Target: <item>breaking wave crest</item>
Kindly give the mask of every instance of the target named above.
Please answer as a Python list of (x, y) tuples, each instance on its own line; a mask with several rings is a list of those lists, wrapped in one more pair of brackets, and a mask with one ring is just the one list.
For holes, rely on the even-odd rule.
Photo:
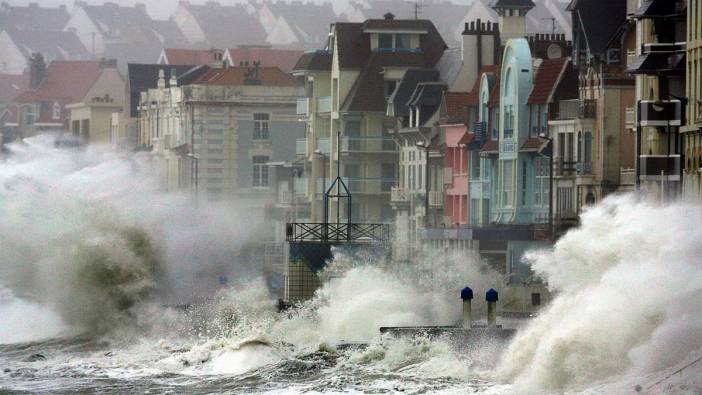
[(504, 356), (498, 372), (502, 379), (515, 383), (524, 390), (550, 390), (568, 388), (586, 388), (594, 383), (616, 380), (625, 377), (645, 377), (680, 363), (694, 355), (702, 356), (702, 321), (699, 314), (702, 308), (702, 230), (699, 225), (702, 218), (702, 206), (682, 203), (662, 205), (640, 199), (633, 195), (612, 196), (583, 214), (581, 226), (565, 235), (552, 250), (532, 252), (527, 258), (536, 272), (548, 281), (549, 285), (558, 295), (543, 313), (517, 336)]

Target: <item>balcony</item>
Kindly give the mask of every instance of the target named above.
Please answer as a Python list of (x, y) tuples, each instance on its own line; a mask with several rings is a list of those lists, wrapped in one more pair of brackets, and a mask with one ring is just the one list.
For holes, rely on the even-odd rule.
[(398, 150), (396, 145), (392, 138), (377, 136), (368, 136), (364, 137), (343, 137), (341, 141), (341, 153), (396, 153)]
[(649, 101), (645, 100), (639, 102), (640, 121), (639, 125), (644, 127), (673, 126), (680, 126), (682, 118), (682, 106), (680, 100), (660, 101)]
[(322, 96), (317, 99), (317, 112), (320, 113), (330, 113), (332, 110), (332, 96)]
[(428, 196), (429, 206), (432, 208), (436, 208), (443, 207), (444, 203), (444, 193), (441, 191), (429, 191), (429, 198)]
[(620, 185), (625, 186), (632, 186), (636, 185), (636, 169), (622, 168), (620, 170)]
[(445, 167), (443, 171), (443, 183), (444, 185), (448, 185), (453, 184), (453, 169), (450, 167)]
[(583, 100), (576, 99), (572, 100), (562, 100), (559, 104), (559, 120), (589, 119), (594, 119), (596, 116), (597, 104), (597, 100)]
[(643, 155), (639, 157), (640, 171), (640, 179), (648, 181), (660, 181), (664, 180), (671, 181), (679, 181), (681, 172), (681, 162), (680, 155), (672, 155), (668, 156), (664, 155)]
[(296, 155), (305, 156), (309, 155), (308, 154), (307, 143), (307, 139), (296, 139)]
[[(506, 138), (501, 142), (502, 148), (502, 152), (505, 153), (516, 153), (517, 151), (517, 146), (516, 141), (512, 138)], [(505, 134), (507, 134), (507, 129), (505, 129)]]
[(631, 130), (635, 129), (636, 127), (636, 108), (634, 107), (627, 107), (625, 111), (625, 128)]
[(575, 175), (577, 162), (573, 161), (562, 161), (558, 160), (560, 161), (555, 161), (555, 169), (554, 176), (571, 176)]
[(579, 162), (577, 163), (576, 164), (576, 170), (578, 175), (592, 175), (592, 163), (590, 162)]
[(391, 189), (391, 202), (396, 203), (405, 203), (409, 202), (409, 195), (407, 190), (403, 188), (394, 186), (392, 186)]
[(296, 113), (298, 116), (305, 116), (305, 117), (309, 115), (309, 105), (310, 99), (306, 97), (302, 98), (298, 98), (297, 100)]
[(676, 43), (646, 43), (642, 45), (641, 51), (641, 55), (636, 58), (634, 62), (628, 65), (628, 72), (635, 74), (664, 75), (673, 74), (684, 74), (685, 70), (685, 55), (687, 46), (685, 42), (678, 42)]
[(317, 138), (316, 143), (316, 149), (320, 151), (321, 153), (326, 155), (330, 154), (331, 150), (330, 138), (324, 137), (326, 138)]
[(342, 177), (343, 180), (351, 194), (369, 195), (390, 194), (393, 186), (396, 185), (397, 180), (393, 178), (371, 178), (355, 177), (357, 178)]

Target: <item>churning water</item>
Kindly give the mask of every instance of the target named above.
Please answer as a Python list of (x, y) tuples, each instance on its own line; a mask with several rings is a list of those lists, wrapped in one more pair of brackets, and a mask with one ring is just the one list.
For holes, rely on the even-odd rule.
[[(702, 393), (702, 368), (695, 362), (702, 352), (702, 208), (681, 203), (663, 207), (629, 196), (616, 196), (584, 213), (582, 227), (566, 235), (552, 250), (531, 252), (529, 260), (536, 272), (547, 280), (558, 296), (538, 317), (525, 324), (502, 355), (456, 353), (443, 341), (380, 339), (377, 328), (386, 325), (449, 325), (461, 315), (456, 291), (467, 283), (481, 291), (503, 281), (473, 257), (453, 256), (418, 262), (411, 268), (385, 268), (338, 259), (346, 274), (326, 285), (311, 302), (280, 315), (257, 266), (238, 260), (238, 249), (259, 234), (253, 218), (234, 205), (207, 203), (184, 196), (160, 194), (145, 157), (114, 152), (105, 148), (57, 149), (51, 136), (40, 136), (10, 147), (11, 153), (0, 167), (0, 391), (60, 392), (283, 393), (349, 392), (354, 393), (635, 393), (635, 385), (644, 393)], [(216, 278), (224, 273), (232, 281), (222, 289)], [(186, 310), (164, 306), (199, 301)], [(356, 342), (369, 343), (366, 348), (336, 346)]]

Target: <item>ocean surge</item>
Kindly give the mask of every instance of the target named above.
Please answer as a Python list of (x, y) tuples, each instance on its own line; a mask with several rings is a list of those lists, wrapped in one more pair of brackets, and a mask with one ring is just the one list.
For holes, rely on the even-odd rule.
[(502, 379), (511, 382), (524, 391), (554, 390), (586, 388), (594, 383), (636, 377), (647, 377), (696, 355), (702, 356), (702, 261), (702, 206), (682, 203), (662, 205), (643, 200), (632, 194), (611, 197), (582, 213), (581, 226), (567, 234), (550, 250), (532, 252), (526, 257), (536, 273), (548, 281), (550, 288), (559, 295), (530, 325), (520, 332), (504, 355), (497, 373)]

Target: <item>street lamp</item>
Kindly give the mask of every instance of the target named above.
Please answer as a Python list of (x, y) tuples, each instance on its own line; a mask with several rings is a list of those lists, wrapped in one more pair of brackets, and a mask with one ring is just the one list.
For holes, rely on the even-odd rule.
[(428, 180), (429, 176), (429, 144), (422, 141), (416, 142), (416, 147), (424, 151), (425, 155), (425, 175), (424, 179), (425, 189), (425, 225), (425, 229), (428, 229), (429, 221), (429, 184)]
[(550, 149), (549, 156), (549, 216), (548, 220), (549, 226), (549, 233), (552, 240), (554, 235), (553, 228), (553, 157), (554, 153), (553, 140), (547, 133), (543, 132), (539, 134), (539, 138), (547, 141), (547, 145)]

